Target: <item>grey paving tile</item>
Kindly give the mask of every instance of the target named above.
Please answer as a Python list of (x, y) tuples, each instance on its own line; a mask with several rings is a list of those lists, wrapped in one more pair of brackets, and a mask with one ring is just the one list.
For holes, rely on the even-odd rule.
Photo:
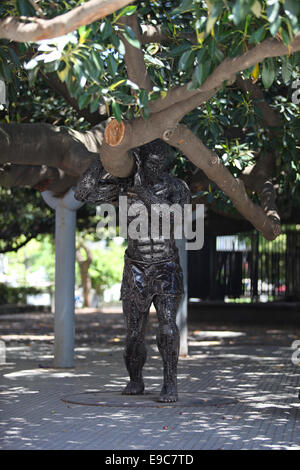
[[(135, 450), (142, 449), (158, 450), (245, 449), (300, 449), (300, 402), (297, 395), (300, 384), (300, 368), (292, 364), (290, 346), (294, 332), (280, 329), (271, 341), (265, 329), (243, 328), (243, 336), (232, 341), (216, 341), (218, 326), (198, 325), (196, 330), (203, 328), (206, 332), (204, 343), (191, 326), (190, 341), (190, 356), (179, 361), (179, 394), (189, 393), (208, 402), (196, 407), (185, 407), (184, 403), (175, 407), (141, 407), (131, 408), (75, 405), (63, 402), (61, 398), (87, 391), (122, 390), (127, 380), (122, 354), (121, 316), (110, 317), (99, 314), (97, 318), (100, 333), (98, 343), (93, 335), (89, 339), (89, 326), (92, 319), (87, 315), (79, 321), (80, 329), (76, 344), (76, 365), (74, 369), (49, 369), (42, 366), (52, 358), (52, 340), (7, 340), (6, 364), (0, 366), (0, 449), (121, 449)], [(150, 328), (149, 347), (149, 357), (145, 369), (145, 379), (148, 389), (159, 391), (162, 379), (161, 363)], [(16, 320), (20, 323), (18, 333), (22, 328), (22, 318), (26, 318), (26, 328), (36, 321), (36, 317), (25, 317), (21, 315)], [(230, 331), (230, 327), (225, 325), (219, 332)], [(224, 404), (224, 399), (230, 397), (233, 401), (229, 404)], [(118, 334), (119, 341), (109, 341)], [(3, 324), (3, 317), (0, 323), (0, 338)], [(107, 335), (101, 333), (101, 323)], [(42, 322), (48, 322), (45, 314)], [(209, 405), (213, 398), (215, 405)]]

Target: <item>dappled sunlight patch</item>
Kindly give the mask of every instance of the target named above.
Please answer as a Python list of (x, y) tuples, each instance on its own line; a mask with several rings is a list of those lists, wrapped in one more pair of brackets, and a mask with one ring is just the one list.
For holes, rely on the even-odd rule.
[(221, 345), (221, 341), (204, 341), (201, 340), (197, 341), (189, 341), (189, 345), (192, 346), (217, 346)]
[(247, 336), (245, 332), (230, 331), (218, 330), (213, 330), (201, 331), (195, 330), (191, 333), (200, 338), (208, 338), (206, 337), (215, 338), (231, 338), (243, 336)]
[(54, 335), (52, 334), (44, 334), (40, 335), (28, 334), (11, 334), (7, 335), (1, 335), (0, 339), (6, 342), (15, 341), (43, 341), (54, 341)]
[(92, 374), (88, 373), (81, 373), (74, 371), (67, 371), (65, 370), (61, 371), (57, 371), (57, 369), (45, 369), (37, 368), (35, 369), (28, 369), (11, 372), (3, 375), (5, 378), (14, 379), (22, 377), (28, 377), (26, 378), (35, 377), (52, 378), (80, 377), (88, 377)]

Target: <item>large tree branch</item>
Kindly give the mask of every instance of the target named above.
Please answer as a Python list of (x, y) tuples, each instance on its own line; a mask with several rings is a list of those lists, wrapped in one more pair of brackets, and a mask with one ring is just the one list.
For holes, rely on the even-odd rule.
[(256, 172), (255, 175), (242, 175), (242, 179), (245, 183), (248, 188), (250, 188), (257, 193), (260, 199), (261, 205), (268, 217), (270, 216), (276, 220), (280, 221), (277, 207), (275, 202), (276, 198), (274, 187), (270, 178), (265, 173), (261, 173)]
[(8, 164), (3, 167), (5, 168), (0, 168), (0, 185), (7, 188), (16, 187), (30, 186), (41, 191), (48, 189), (56, 194), (64, 194), (68, 189), (76, 184), (78, 178), (66, 174), (60, 169), (48, 167), (45, 165), (41, 166)]
[(284, 55), (289, 55), (300, 50), (300, 33), (297, 33), (288, 47), (280, 40), (276, 38), (269, 38), (246, 52), (240, 56), (224, 59), (215, 69), (209, 77), (204, 82), (199, 89), (199, 91), (205, 92), (217, 87), (224, 83), (227, 80), (231, 79), (232, 75), (242, 71), (251, 67), (267, 58), (276, 57)]
[(19, 42), (36, 42), (43, 39), (48, 39), (58, 37), (73, 31), (83, 26), (105, 17), (119, 9), (133, 2), (133, 0), (91, 0), (73, 9), (68, 12), (51, 19), (32, 18), (28, 17), (17, 19), (11, 16), (0, 21), (0, 38), (4, 38)]
[(136, 12), (134, 15), (126, 16), (122, 17), (119, 22), (123, 25), (130, 27), (133, 31), (137, 40), (140, 42), (140, 48), (135, 47), (127, 41), (123, 34), (121, 32), (122, 39), (125, 44), (125, 49), (126, 51), (124, 59), (127, 71), (128, 76), (131, 81), (135, 83), (141, 88), (147, 90), (148, 92), (152, 90), (153, 86), (152, 82), (147, 72), (146, 66), (144, 61), (144, 57), (142, 49), (142, 36), (139, 27), (138, 20)]
[[(215, 182), (218, 186), (231, 200), (236, 208), (245, 218), (251, 222), (253, 226), (263, 234), (266, 239), (271, 240), (275, 239), (281, 231), (280, 224), (280, 220), (275, 212), (270, 210), (267, 203), (262, 208), (251, 201), (247, 194), (244, 184), (240, 179), (236, 179), (222, 163), (220, 158), (213, 152), (207, 148), (195, 134), (186, 126), (181, 124), (168, 137), (167, 142), (181, 150), (193, 163), (204, 171), (208, 178)], [(265, 202), (268, 202), (266, 196)]]
[(259, 62), (262, 62), (265, 58), (291, 54), (300, 50), (300, 34), (299, 32), (291, 43), (289, 47), (285, 46), (283, 42), (278, 39), (268, 39), (259, 44), (240, 56), (224, 59), (207, 78), (203, 84), (197, 89), (193, 90), (189, 90), (189, 84), (175, 87), (169, 90), (166, 97), (158, 99), (149, 106), (150, 112), (159, 112), (173, 104), (183, 102), (196, 96), (201, 98), (199, 94), (209, 92), (213, 90), (218, 90), (222, 87), (224, 82), (227, 81), (227, 84), (231, 84), (235, 81), (237, 73), (249, 68)]
[(94, 134), (75, 132), (62, 127), (58, 127), (43, 123), (37, 124), (12, 124), (2, 124), (0, 127), (0, 143), (1, 149), (0, 160), (0, 164), (9, 163), (21, 165), (46, 166), (60, 169), (71, 176), (77, 177), (89, 167), (94, 158), (98, 156), (96, 146), (94, 141), (97, 133), (97, 127)]
[(105, 132), (105, 137), (99, 150), (102, 163), (105, 169), (113, 175), (120, 177), (126, 177), (130, 175), (134, 166), (133, 158), (129, 152), (130, 149), (140, 146), (157, 138), (168, 138), (169, 133), (171, 133), (181, 119), (189, 112), (206, 101), (216, 93), (214, 89), (209, 92), (200, 94), (183, 102), (176, 102), (160, 112), (151, 113), (150, 118), (146, 120), (141, 118), (130, 121), (123, 121), (118, 125), (115, 119), (111, 120), (107, 125)]
[(236, 83), (241, 90), (250, 94), (250, 97), (256, 100), (256, 104), (261, 112), (263, 122), (269, 130), (269, 135), (271, 140), (274, 140), (274, 153), (267, 152), (261, 153), (255, 165), (247, 168), (242, 173), (241, 178), (247, 187), (258, 194), (263, 208), (265, 212), (279, 219), (278, 210), (276, 204), (276, 195), (272, 181), (272, 176), (274, 172), (276, 152), (276, 144), (281, 123), (280, 119), (276, 112), (272, 109), (265, 99), (263, 92), (251, 79), (243, 79), (241, 75), (237, 77)]
[[(139, 146), (156, 138), (161, 137), (171, 145), (177, 147), (193, 163), (203, 171), (210, 180), (215, 182), (222, 191), (230, 198), (237, 210), (259, 230), (269, 240), (273, 240), (281, 232), (280, 219), (277, 212), (274, 208), (269, 185), (264, 183), (262, 188), (259, 192), (263, 208), (253, 203), (248, 196), (243, 181), (235, 178), (223, 164), (218, 156), (210, 150), (184, 125), (175, 125), (177, 117), (170, 109), (150, 117), (147, 121), (139, 118), (131, 123), (123, 123), (124, 127), (121, 140), (117, 146), (110, 146), (109, 141), (104, 140), (100, 152), (101, 159), (104, 167), (111, 173), (121, 177), (128, 176), (128, 167), (132, 172), (133, 162), (128, 152), (130, 148)], [(120, 160), (120, 155), (125, 156)]]

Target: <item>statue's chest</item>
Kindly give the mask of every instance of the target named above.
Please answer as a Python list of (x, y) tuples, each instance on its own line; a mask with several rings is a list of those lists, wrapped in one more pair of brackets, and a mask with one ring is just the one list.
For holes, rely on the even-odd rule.
[[(170, 196), (170, 186), (165, 182), (161, 182), (151, 185), (150, 188), (151, 196), (153, 196), (155, 201), (155, 204), (171, 203)], [(128, 195), (128, 207), (129, 207), (134, 204), (144, 204), (144, 203), (141, 198), (136, 195), (133, 190), (129, 190)], [(149, 189), (149, 186), (146, 188)]]

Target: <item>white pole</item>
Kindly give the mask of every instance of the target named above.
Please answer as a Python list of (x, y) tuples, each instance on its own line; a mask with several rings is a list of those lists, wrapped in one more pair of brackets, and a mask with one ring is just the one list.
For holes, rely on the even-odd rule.
[(55, 343), (54, 344), (54, 367), (61, 368), (65, 368), (74, 367), (75, 320), (74, 315), (75, 262), (76, 242), (75, 236), (76, 232), (76, 210), (80, 208), (83, 204), (75, 199), (72, 187), (63, 198), (57, 198), (49, 191), (41, 192), (46, 203), (55, 210), (55, 251), (56, 255), (55, 278), (55, 305), (54, 328)]
[(176, 322), (179, 329), (180, 335), (180, 350), (179, 352), (180, 356), (185, 357), (188, 355), (188, 330), (187, 326), (188, 296), (188, 291), (187, 293), (188, 285), (188, 280), (187, 257), (187, 251), (185, 246), (186, 242), (185, 236), (181, 239), (176, 239), (176, 243), (179, 253), (180, 262), (183, 273), (184, 285), (184, 293), (177, 313)]

